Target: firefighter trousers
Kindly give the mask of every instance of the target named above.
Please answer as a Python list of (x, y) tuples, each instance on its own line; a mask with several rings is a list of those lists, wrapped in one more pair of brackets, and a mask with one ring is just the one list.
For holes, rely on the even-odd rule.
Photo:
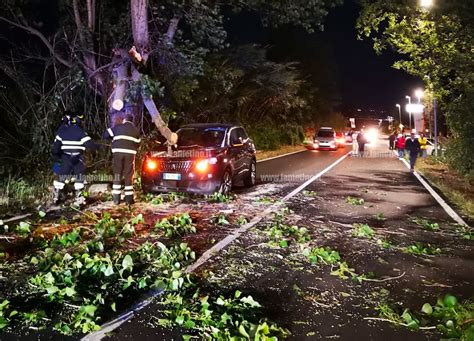
[(84, 187), (84, 179), (85, 165), (84, 160), (82, 154), (71, 154), (63, 153), (61, 156), (61, 163), (58, 176), (58, 179), (54, 181), (54, 187), (56, 190), (60, 190), (64, 189), (66, 183), (74, 181), (74, 189), (77, 191), (81, 191)]
[(134, 193), (133, 188), (133, 177), (135, 169), (135, 154), (119, 153), (113, 153), (112, 165), (114, 176), (112, 192), (114, 203), (119, 204), (120, 200), (122, 185), (123, 184), (125, 202), (129, 204), (133, 204), (133, 197)]

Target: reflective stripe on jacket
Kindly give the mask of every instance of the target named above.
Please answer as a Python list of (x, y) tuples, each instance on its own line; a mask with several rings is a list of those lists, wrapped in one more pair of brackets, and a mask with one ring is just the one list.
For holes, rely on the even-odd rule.
[(77, 155), (83, 152), (87, 149), (95, 149), (96, 146), (88, 135), (84, 131), (80, 126), (76, 125), (72, 125), (68, 126), (62, 126), (58, 131), (54, 141), (53, 148), (53, 155), (59, 155), (62, 153), (73, 154)]
[(137, 152), (138, 146), (141, 141), (140, 138), (140, 134), (138, 128), (134, 126), (132, 122), (126, 122), (115, 126), (112, 128), (108, 128), (104, 135), (107, 137), (112, 138), (112, 153), (117, 153), (136, 154)]

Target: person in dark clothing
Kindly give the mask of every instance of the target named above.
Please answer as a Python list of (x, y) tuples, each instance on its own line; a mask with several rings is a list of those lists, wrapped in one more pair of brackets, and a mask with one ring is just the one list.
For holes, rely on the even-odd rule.
[(112, 128), (108, 128), (104, 134), (105, 139), (106, 138), (112, 139), (112, 153), (113, 157), (112, 164), (114, 176), (112, 192), (114, 204), (120, 204), (122, 184), (124, 185), (124, 194), (125, 202), (130, 205), (134, 203), (133, 197), (134, 193), (133, 188), (133, 177), (135, 169), (135, 157), (140, 141), (140, 133), (137, 127), (132, 122), (134, 117), (130, 115), (126, 115), (121, 124), (119, 124)]
[(410, 139), (407, 139), (405, 143), (405, 150), (407, 150), (409, 154), (410, 162), (410, 172), (413, 172), (417, 158), (420, 152), (421, 148), (420, 144), (418, 139), (416, 138), (414, 133), (411, 133), (411, 135)]
[(357, 136), (357, 141), (359, 148), (359, 153), (360, 157), (362, 157), (364, 156), (365, 146), (366, 142), (367, 144), (367, 138), (366, 140), (364, 129), (362, 129)]
[(395, 148), (395, 141), (397, 137), (397, 133), (395, 132), (393, 132), (389, 137), (389, 150), (394, 150)]
[(83, 154), (86, 149), (97, 149), (97, 146), (80, 126), (80, 119), (77, 118), (77, 115), (65, 115), (64, 120), (69, 116), (69, 122), (62, 121), (63, 123), (58, 130), (53, 145), (53, 158), (56, 163), (60, 162), (58, 173), (58, 179), (54, 181), (55, 195), (54, 200), (57, 204), (60, 200), (61, 193), (67, 183), (74, 182), (74, 188), (76, 192), (76, 204), (81, 205), (85, 201), (81, 194), (84, 187), (84, 176), (85, 166)]

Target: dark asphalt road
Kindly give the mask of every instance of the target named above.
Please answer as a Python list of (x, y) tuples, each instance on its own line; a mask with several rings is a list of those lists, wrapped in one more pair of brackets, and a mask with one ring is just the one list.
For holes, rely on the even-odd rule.
[(257, 176), (258, 182), (294, 182), (295, 184), (304, 182), (302, 179), (313, 176), (329, 166), (352, 149), (348, 144), (346, 147), (338, 149), (337, 151), (311, 151), (307, 150), (300, 153), (290, 155), (266, 161), (260, 162), (257, 165)]
[[(351, 150), (349, 145), (336, 151), (308, 151), (308, 150), (267, 161), (257, 163), (257, 178), (259, 183), (266, 183), (271, 182), (284, 183), (287, 188), (291, 189), (295, 188), (304, 182), (329, 166)], [(148, 324), (149, 317), (154, 315), (159, 306), (153, 303), (141, 311), (129, 322), (125, 323), (104, 339), (107, 340), (173, 340), (176, 335), (176, 330), (156, 329)]]
[[(312, 183), (307, 189), (319, 192), (317, 202), (319, 209), (314, 212), (314, 206), (300, 205), (300, 202), (293, 203), (293, 208), (308, 221), (316, 215), (325, 215), (330, 220), (343, 222), (347, 224), (357, 221), (380, 225), (376, 232), (381, 234), (386, 230), (400, 229), (399, 233), (403, 235), (413, 231), (421, 233), (415, 240), (426, 237), (426, 232), (411, 223), (411, 230), (406, 230), (410, 221), (408, 215), (423, 215), (444, 225), (449, 223), (449, 219), (438, 205), (395, 157), (387, 152), (382, 140), (377, 146), (369, 146), (367, 158), (350, 158), (328, 174), (324, 183)], [(357, 329), (359, 338), (366, 335), (368, 340), (398, 340), (402, 338), (413, 340), (430, 339), (434, 335), (416, 334), (404, 329), (394, 329), (389, 325), (374, 326), (361, 319), (353, 319), (353, 313), (362, 316), (376, 313), (357, 308), (367, 305), (364, 299), (360, 302), (358, 300), (367, 296), (367, 292), (352, 282), (343, 282), (326, 273), (329, 284), (333, 283), (335, 287), (331, 289), (337, 294), (341, 285), (345, 285), (344, 290), (348, 292), (352, 290), (351, 298), (346, 300), (349, 305), (323, 316), (315, 314), (312, 323), (317, 324), (318, 336), (308, 337), (304, 328), (294, 327), (295, 336), (289, 339), (298, 340), (326, 339), (329, 335), (344, 335), (340, 340), (349, 340)], [(351, 147), (347, 146), (334, 152), (322, 151), (306, 151), (271, 160), (257, 163), (257, 176), (260, 182), (275, 182), (284, 183), (286, 189), (293, 189), (309, 178), (322, 171), (350, 151)], [(152, 303), (134, 317), (131, 321), (124, 324), (107, 336), (104, 340), (175, 340), (179, 329), (155, 328), (149, 324), (150, 319), (160, 307), (156, 303)], [(362, 273), (371, 272), (374, 265), (372, 252), (356, 253), (360, 249), (364, 250), (368, 247), (363, 239), (357, 248), (351, 234), (339, 231), (330, 242), (336, 244), (341, 251)], [(406, 281), (402, 282), (401, 287), (419, 283), (410, 276), (416, 276), (419, 270), (419, 259), (401, 254), (400, 259), (396, 258), (396, 267), (407, 272)], [(300, 309), (296, 307), (291, 311), (284, 312), (280, 317), (282, 324), (303, 319)], [(357, 207), (346, 204), (346, 198), (349, 194), (355, 197), (363, 196), (370, 205)], [(271, 296), (276, 294), (261, 283), (246, 283), (245, 288), (249, 291), (255, 285), (254, 292), (265, 293)], [(327, 290), (326, 283), (313, 283), (318, 276), (312, 274), (305, 285), (317, 288), (321, 286), (321, 291)], [(388, 263), (387, 268), (376, 269), (381, 275), (393, 275), (393, 265)], [(392, 251), (385, 251), (375, 244), (373, 253), (379, 253), (388, 258), (392, 256)], [(270, 271), (268, 277), (271, 283), (277, 283), (277, 279), (286, 275)], [(373, 219), (378, 212), (383, 212), (387, 220), (382, 223)], [(422, 303), (412, 299), (406, 299), (407, 303), (418, 307)], [(280, 289), (288, 287), (289, 295), (295, 295), (291, 285), (283, 285)], [(430, 292), (422, 292), (432, 300), (436, 297)], [(418, 268), (413, 271), (411, 262), (407, 263), (406, 259), (413, 261)], [(328, 244), (329, 235), (324, 234), (325, 240), (320, 244)], [(434, 278), (438, 283), (449, 279), (443, 278)], [(394, 296), (401, 300), (398, 291), (394, 289)], [(425, 270), (430, 273), (431, 266), (427, 265)], [(348, 327), (340, 326), (342, 319)], [(331, 227), (337, 232), (336, 227), (343, 229), (338, 225)], [(461, 277), (469, 283), (472, 279)], [(357, 301), (354, 308), (352, 300)], [(387, 234), (390, 238), (394, 239), (393, 235)], [(444, 258), (438, 257), (441, 263)], [(310, 206), (309, 212), (304, 211)], [(336, 320), (331, 320), (334, 314)]]

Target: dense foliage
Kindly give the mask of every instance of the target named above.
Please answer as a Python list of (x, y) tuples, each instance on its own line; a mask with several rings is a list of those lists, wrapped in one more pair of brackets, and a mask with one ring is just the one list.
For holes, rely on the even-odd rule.
[[(185, 121), (236, 121), (252, 128), (260, 148), (273, 148), (282, 143), (293, 143), (302, 140), (302, 124), (314, 124), (314, 118), (330, 114), (330, 106), (313, 106), (319, 91), (302, 74), (298, 64), (270, 61), (265, 48), (249, 45), (231, 46), (227, 38), (227, 31), (234, 17), (249, 15), (259, 18), (262, 28), (269, 30), (288, 25), (300, 26), (309, 32), (320, 28), (329, 9), (342, 2), (338, 0), (321, 0), (284, 3), (277, 1), (222, 2), (192, 1), (153, 1), (139, 0), (101, 1), (89, 0), (83, 3), (76, 0), (36, 1), (2, 1), (0, 23), (7, 48), (0, 52), (0, 78), (2, 85), (0, 92), (0, 144), (1, 174), (19, 171), (29, 175), (31, 169), (47, 169), (51, 142), (63, 111), (69, 109), (88, 113), (86, 128), (93, 137), (99, 136), (109, 122), (110, 102), (118, 76), (111, 67), (117, 64), (132, 45), (148, 47), (149, 75), (130, 79), (125, 99), (138, 108), (138, 120), (146, 133), (151, 129), (150, 117), (144, 114), (141, 102), (143, 96), (152, 96), (163, 119), (175, 128)], [(149, 22), (144, 29), (136, 19), (141, 6), (146, 6)], [(148, 35), (148, 41), (141, 41), (138, 28)], [(268, 143), (262, 136), (272, 135)]]
[(414, 1), (362, 0), (363, 10), (359, 19), (358, 28), (360, 35), (372, 38), (374, 42), (374, 48), (378, 53), (390, 47), (400, 54), (401, 59), (394, 64), (395, 68), (401, 69), (424, 80), (428, 91), (428, 99), (435, 97), (440, 101), (441, 112), (445, 117), (451, 136), (447, 156), (450, 164), (463, 174), (474, 174), (474, 165), (472, 156), (474, 152), (474, 137), (472, 133), (474, 126), (474, 56), (472, 52), (474, 48), (474, 27), (473, 23), (474, 3), (470, 1), (436, 1), (433, 8), (423, 9)]

